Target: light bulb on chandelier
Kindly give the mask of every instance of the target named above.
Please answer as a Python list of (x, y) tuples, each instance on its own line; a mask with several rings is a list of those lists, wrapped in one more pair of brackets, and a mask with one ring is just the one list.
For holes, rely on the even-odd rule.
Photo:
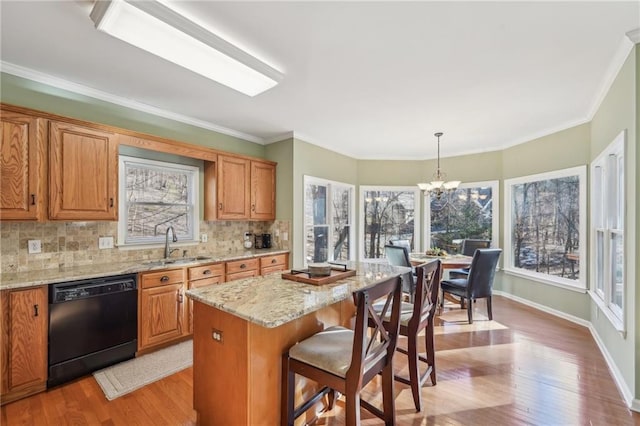
[(438, 148), (437, 153), (437, 168), (432, 181), (428, 183), (417, 183), (418, 186), (421, 190), (433, 193), (437, 199), (440, 199), (443, 193), (455, 191), (456, 188), (460, 185), (461, 181), (447, 181), (445, 173), (440, 170), (440, 138), (443, 134), (441, 131), (434, 134), (437, 138), (437, 144)]

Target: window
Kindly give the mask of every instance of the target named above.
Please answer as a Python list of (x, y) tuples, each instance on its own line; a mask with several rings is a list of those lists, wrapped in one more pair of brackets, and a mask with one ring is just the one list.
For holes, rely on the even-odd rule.
[(407, 240), (413, 252), (420, 246), (419, 220), (420, 214), (419, 204), (420, 190), (416, 187), (384, 187), (360, 186), (360, 211), (361, 235), (360, 242), (362, 246), (360, 257), (366, 259), (385, 258), (384, 247), (390, 240)]
[(586, 167), (576, 167), (568, 169), (513, 179), (505, 180), (505, 271), (571, 289), (586, 290), (586, 274), (584, 269), (588, 263), (584, 261), (586, 253)]
[(198, 178), (199, 174), (198, 167), (120, 156), (119, 164), (120, 200), (118, 241), (120, 245), (133, 245), (159, 243), (164, 243), (166, 232), (169, 226), (173, 226), (179, 241), (195, 241), (199, 230)]
[(445, 194), (439, 199), (429, 193), (425, 192), (425, 223), (430, 225), (425, 227), (425, 247), (435, 247), (442, 248), (450, 252), (459, 252), (463, 239), (479, 239), (492, 241), (492, 246), (496, 246), (498, 234), (499, 215), (497, 206), (499, 206), (498, 181), (463, 183), (457, 190), (450, 194)]
[(304, 176), (304, 205), (305, 265), (309, 263), (339, 260), (351, 260), (353, 256), (353, 249), (352, 245), (353, 237), (354, 186), (342, 183)]
[(624, 166), (625, 152), (625, 133), (621, 132), (615, 139), (591, 164), (591, 216), (592, 272), (591, 293), (593, 298), (617, 329), (624, 330), (625, 283), (624, 240), (625, 202)]

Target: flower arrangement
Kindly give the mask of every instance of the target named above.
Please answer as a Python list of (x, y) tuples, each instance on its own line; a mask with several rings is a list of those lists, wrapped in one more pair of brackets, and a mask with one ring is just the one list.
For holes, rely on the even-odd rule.
[(431, 248), (426, 251), (426, 255), (429, 256), (443, 257), (448, 256), (448, 253), (443, 249), (436, 247), (432, 248)]

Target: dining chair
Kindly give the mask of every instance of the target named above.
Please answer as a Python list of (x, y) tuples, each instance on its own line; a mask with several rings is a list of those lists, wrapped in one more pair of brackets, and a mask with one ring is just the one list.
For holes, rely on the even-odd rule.
[[(461, 254), (465, 256), (473, 256), (476, 249), (483, 248), (490, 248), (491, 240), (475, 239), (464, 239), (462, 243), (461, 250)], [(467, 278), (469, 270), (469, 268), (461, 268), (459, 269), (453, 269), (449, 271), (449, 279), (462, 278)]]
[[(331, 327), (315, 334), (291, 347), (283, 356), (282, 369), (282, 391), (281, 424), (289, 426), (293, 425), (295, 420), (325, 395), (329, 394), (329, 409), (333, 408), (335, 391), (345, 395), (345, 423), (349, 426), (360, 425), (360, 407), (364, 408), (383, 420), (386, 425), (395, 425), (395, 403), (394, 399), (392, 358), (396, 348), (400, 322), (401, 286), (401, 277), (393, 277), (353, 293), (356, 309), (355, 326), (353, 330), (338, 326)], [(295, 374), (303, 375), (323, 386), (319, 391), (295, 408)], [(361, 389), (380, 373), (383, 401), (383, 411), (360, 398)], [(378, 313), (373, 308), (373, 302), (379, 299), (385, 300), (385, 309)], [(373, 332), (369, 335), (367, 331), (372, 328)], [(386, 316), (389, 320), (383, 321)]]
[(407, 267), (411, 268), (411, 272), (408, 272), (402, 276), (402, 292), (409, 294), (409, 299), (412, 303), (415, 292), (416, 278), (415, 271), (410, 261), (409, 252), (405, 246), (392, 244), (387, 244), (384, 246), (385, 250), (385, 255), (390, 265)]
[[(409, 378), (397, 375), (393, 376), (396, 380), (411, 387), (414, 403), (417, 412), (421, 411), (422, 406), (421, 389), (427, 377), (430, 377), (432, 385), (436, 386), (435, 348), (434, 335), (434, 318), (438, 300), (440, 281), (441, 261), (436, 259), (426, 263), (416, 266), (417, 276), (417, 283), (414, 303), (402, 303), (400, 313), (400, 335), (407, 337), (407, 349), (396, 347), (397, 351), (407, 355), (408, 361)], [(425, 356), (420, 355), (418, 348), (418, 342), (423, 331), (425, 340)], [(385, 306), (378, 302), (373, 306), (380, 313)], [(423, 362), (427, 365), (425, 371), (420, 374), (419, 362)]]
[(473, 322), (472, 314), (473, 308), (473, 300), (481, 298), (487, 298), (487, 307), (489, 320), (492, 320), (492, 307), (491, 303), (492, 289), (496, 268), (502, 249), (477, 249), (474, 254), (472, 259), (467, 278), (455, 278), (441, 281), (441, 287), (443, 294), (442, 300), (444, 300), (444, 294), (447, 293), (460, 297), (461, 308), (463, 308), (466, 300), (467, 306), (468, 319), (470, 324)]

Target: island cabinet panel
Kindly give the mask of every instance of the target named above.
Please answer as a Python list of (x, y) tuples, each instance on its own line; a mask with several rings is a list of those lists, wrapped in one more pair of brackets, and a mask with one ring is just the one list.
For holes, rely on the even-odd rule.
[(0, 306), (1, 310), (0, 327), (0, 346), (1, 382), (0, 389), (1, 403), (5, 404), (46, 389), (47, 373), (47, 337), (48, 309), (47, 286), (19, 290), (5, 290), (0, 293)]
[(45, 125), (44, 120), (23, 114), (9, 111), (1, 110), (0, 118), (0, 220), (44, 220), (46, 215), (45, 187), (46, 181), (46, 166)]
[(49, 218), (56, 220), (117, 220), (118, 143), (116, 134), (65, 123), (51, 121), (49, 129)]
[(251, 161), (251, 207), (250, 218), (257, 220), (275, 220), (275, 191), (276, 187), (275, 174), (275, 165), (271, 163), (266, 163), (255, 161)]
[[(194, 407), (198, 413), (199, 424), (214, 425), (246, 424), (251, 425), (280, 425), (281, 370), (282, 354), (297, 342), (327, 327), (338, 324), (348, 325), (354, 312), (353, 305), (349, 299), (319, 310), (275, 328), (266, 328), (200, 302), (194, 302), (194, 373)], [(298, 404), (315, 390), (315, 384), (297, 376), (296, 389), (302, 389), (296, 397)], [(313, 406), (306, 414), (301, 416), (296, 423), (311, 422), (315, 416), (315, 410)], [(217, 332), (221, 339), (213, 340), (212, 330)]]
[(139, 320), (138, 333), (138, 353), (179, 339), (188, 334), (188, 326), (186, 322), (186, 313), (184, 292), (185, 290), (184, 269), (178, 269), (142, 274), (139, 294), (139, 309), (138, 316)]
[(245, 219), (249, 217), (250, 205), (250, 196), (246, 189), (250, 181), (250, 160), (238, 157), (218, 155), (217, 174), (217, 200), (218, 206), (217, 219), (223, 220), (228, 219)]

